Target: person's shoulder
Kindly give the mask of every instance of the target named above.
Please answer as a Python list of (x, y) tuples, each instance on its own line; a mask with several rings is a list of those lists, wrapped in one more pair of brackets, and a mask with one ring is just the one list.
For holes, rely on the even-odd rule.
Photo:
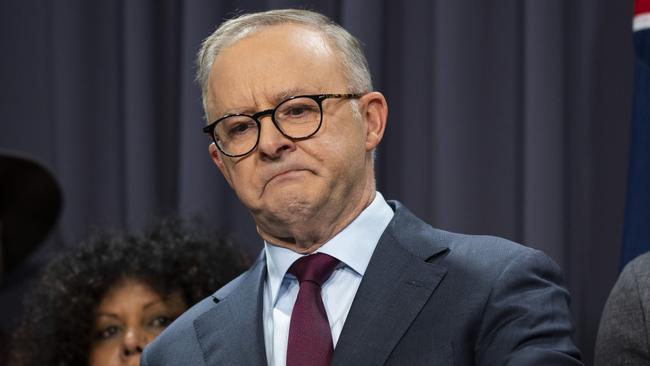
[[(488, 235), (477, 235), (456, 233), (435, 228), (419, 219), (402, 204), (396, 201), (387, 201), (396, 214), (387, 229), (389, 234), (404, 248), (413, 254), (428, 262), (434, 262), (442, 266), (461, 285), (468, 281), (473, 282), (486, 288), (491, 288), (497, 281), (521, 281), (527, 278), (541, 276), (552, 280), (558, 283), (563, 283), (562, 269), (549, 257), (541, 251), (504, 238)], [(426, 255), (434, 252), (434, 256)]]
[[(398, 244), (432, 265), (438, 266), (445, 274), (432, 297), (436, 302), (436, 309), (457, 314), (454, 326), (476, 334), (476, 342), (471, 348), (480, 364), (501, 364), (508, 359), (513, 364), (579, 364), (579, 352), (571, 340), (572, 327), (568, 305), (569, 298), (559, 266), (541, 251), (497, 236), (461, 234), (434, 228), (418, 219), (402, 205), (392, 202), (395, 209), (394, 223), (389, 224), (390, 235), (394, 237)], [(422, 253), (432, 253), (429, 257)]]
[(633, 277), (639, 279), (650, 280), (650, 251), (640, 255), (635, 258), (626, 265), (621, 273), (621, 277), (628, 276)]
[(195, 333), (193, 323), (196, 318), (208, 311), (215, 305), (212, 295), (200, 301), (184, 313), (171, 324), (151, 343), (145, 349), (142, 356), (141, 365), (177, 365), (186, 364), (199, 365), (203, 364), (203, 355)]
[(635, 258), (626, 265), (621, 272), (617, 281), (609, 296), (614, 298), (619, 297), (630, 301), (632, 296), (644, 306), (650, 306), (650, 251)]
[(546, 258), (547, 256), (541, 251), (507, 239), (501, 237), (489, 235), (475, 235), (446, 232), (442, 231), (447, 236), (450, 249), (453, 253), (455, 258), (480, 262), (486, 262), (493, 264), (496, 262), (509, 262), (514, 259), (537, 258)]
[(650, 274), (650, 252), (639, 255), (624, 266), (615, 284), (610, 293), (608, 301), (631, 301), (632, 297), (637, 301), (644, 303), (650, 303)]
[(610, 293), (604, 306), (598, 330), (595, 351), (595, 365), (621, 364), (621, 362), (628, 364), (647, 364), (650, 359), (647, 346), (648, 342), (648, 331), (650, 324), (645, 315), (650, 307), (650, 252), (638, 256), (627, 264), (620, 274)]
[(464, 267), (466, 262), (483, 263), (487, 266), (493, 266), (499, 263), (505, 264), (517, 258), (525, 260), (531, 258), (553, 261), (539, 250), (497, 236), (464, 234), (447, 231), (433, 227), (419, 219), (402, 204), (397, 201), (389, 201), (395, 212), (393, 221), (389, 227), (396, 239), (409, 249), (415, 251), (414, 246), (425, 246), (439, 250), (444, 248), (444, 254), (440, 256), (448, 263), (462, 262)]
[(487, 235), (473, 235), (454, 233), (438, 230), (440, 235), (446, 238), (450, 252), (439, 262), (452, 273), (463, 273), (465, 277), (489, 287), (504, 285), (511, 282), (516, 283), (532, 278), (542, 277), (557, 284), (564, 284), (563, 272), (557, 263), (542, 251), (500, 237)]
[(173, 322), (151, 343), (146, 347), (142, 359), (142, 365), (179, 365), (183, 364), (199, 365), (203, 364), (203, 354), (195, 330), (194, 321), (214, 308), (221, 300), (229, 295), (241, 282), (243, 278), (247, 275), (248, 271), (238, 276), (213, 294), (205, 298), (187, 310)]
[(238, 288), (240, 284), (244, 281), (245, 278), (251, 274), (251, 269), (258, 265), (263, 259), (259, 258), (253, 265), (250, 269), (244, 272), (234, 279), (222, 287), (213, 294), (212, 299), (218, 301), (222, 300), (232, 293), (232, 292)]

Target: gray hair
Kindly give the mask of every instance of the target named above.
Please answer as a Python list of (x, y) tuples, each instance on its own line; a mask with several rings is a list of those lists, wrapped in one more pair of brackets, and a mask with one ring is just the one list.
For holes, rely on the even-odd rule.
[(334, 49), (341, 54), (341, 65), (348, 79), (350, 92), (357, 93), (372, 91), (372, 83), (368, 64), (361, 48), (360, 42), (342, 27), (323, 15), (312, 11), (296, 9), (285, 9), (247, 14), (225, 21), (209, 36), (203, 41), (202, 46), (197, 56), (197, 64), (198, 68), (196, 78), (202, 89), (203, 106), (207, 117), (208, 105), (208, 81), (213, 62), (220, 51), (232, 45), (238, 41), (264, 27), (289, 23), (309, 26), (321, 32), (330, 42)]

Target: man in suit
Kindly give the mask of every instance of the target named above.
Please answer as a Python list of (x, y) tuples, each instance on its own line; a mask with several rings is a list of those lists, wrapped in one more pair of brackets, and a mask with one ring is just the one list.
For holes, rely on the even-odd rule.
[(250, 209), (265, 248), (251, 269), (183, 315), (143, 352), (142, 365), (380, 365), (384, 364), (405, 365), (580, 365), (579, 352), (572, 343), (567, 291), (563, 287), (559, 268), (542, 253), (499, 238), (460, 235), (437, 230), (419, 220), (397, 201), (386, 201), (375, 188), (373, 153), (382, 138), (387, 119), (387, 102), (381, 93), (373, 91), (367, 63), (356, 38), (321, 14), (302, 10), (280, 10), (245, 15), (225, 22), (205, 41), (199, 55), (199, 77), (208, 124), (204, 130), (215, 140), (209, 149), (213, 160), (241, 201)]

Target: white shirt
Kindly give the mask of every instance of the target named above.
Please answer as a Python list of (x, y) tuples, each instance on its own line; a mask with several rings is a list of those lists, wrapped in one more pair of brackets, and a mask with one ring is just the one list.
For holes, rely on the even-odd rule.
[[(340, 262), (330, 277), (322, 286), (321, 294), (330, 325), (334, 348), (336, 345), (356, 293), (369, 262), (380, 237), (393, 217), (394, 213), (381, 194), (377, 191), (375, 197), (370, 205), (353, 221), (343, 230), (315, 251), (325, 253), (338, 259)], [(290, 250), (264, 242), (267, 270), (267, 275), (264, 287), (263, 312), (265, 346), (268, 365), (277, 366), (286, 365), (286, 356), (291, 313), (299, 291), (299, 284), (294, 275), (287, 273), (291, 265), (303, 255)]]

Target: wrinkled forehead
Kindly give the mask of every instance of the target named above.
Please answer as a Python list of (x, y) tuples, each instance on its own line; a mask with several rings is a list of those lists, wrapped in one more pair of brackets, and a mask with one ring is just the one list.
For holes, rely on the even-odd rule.
[(347, 84), (340, 57), (323, 33), (308, 26), (296, 24), (281, 24), (259, 28), (221, 50), (213, 62), (208, 83), (208, 112), (213, 117), (230, 108), (240, 108), (255, 107), (259, 104), (279, 102), (276, 96), (287, 96), (288, 91), (310, 93), (333, 92), (343, 92)]

